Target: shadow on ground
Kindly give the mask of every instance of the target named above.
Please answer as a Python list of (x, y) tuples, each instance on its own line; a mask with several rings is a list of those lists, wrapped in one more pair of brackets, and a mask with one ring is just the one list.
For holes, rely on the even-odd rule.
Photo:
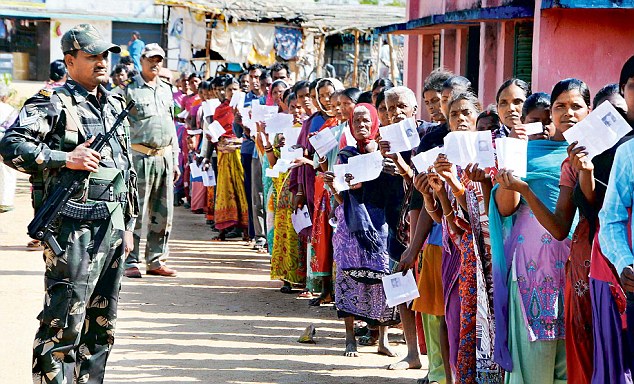
[[(193, 215), (181, 208), (176, 210), (169, 265), (179, 270), (179, 278), (165, 278), (145, 276), (141, 279), (125, 279), (122, 291), (115, 346), (110, 357), (106, 384), (144, 383), (369, 383), (414, 383), (414, 379), (425, 376), (425, 371), (386, 371), (385, 366), (399, 359), (375, 355), (375, 347), (360, 347), (360, 358), (342, 357), (344, 329), (332, 307), (310, 308), (306, 300), (295, 299), (299, 290), (289, 296), (279, 292), (280, 282), (269, 280), (269, 256), (255, 253), (238, 241), (219, 243), (209, 241), (211, 235), (201, 215)], [(316, 344), (299, 344), (296, 339), (310, 323), (317, 327)], [(406, 350), (398, 331), (394, 329), (391, 339), (396, 350), (403, 355)]]

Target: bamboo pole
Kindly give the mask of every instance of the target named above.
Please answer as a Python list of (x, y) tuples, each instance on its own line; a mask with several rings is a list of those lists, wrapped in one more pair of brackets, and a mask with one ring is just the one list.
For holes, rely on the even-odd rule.
[(354, 58), (353, 65), (353, 70), (352, 87), (357, 87), (358, 85), (358, 73), (359, 51), (359, 32), (360, 31), (356, 30), (354, 31), (355, 45)]
[(390, 60), (390, 77), (392, 81), (395, 85), (397, 85), (396, 74), (396, 62), (394, 56), (394, 49), (393, 45), (392, 36), (388, 34), (387, 39), (388, 44), (389, 48)]
[(212, 23), (213, 19), (211, 14), (205, 14), (206, 28), (206, 45), (205, 49), (206, 53), (205, 78), (210, 78), (210, 71), (211, 61), (210, 57), (211, 51), (212, 28)]

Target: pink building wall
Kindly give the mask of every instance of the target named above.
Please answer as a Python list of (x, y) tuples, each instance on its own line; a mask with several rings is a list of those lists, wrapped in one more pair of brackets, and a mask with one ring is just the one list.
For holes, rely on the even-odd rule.
[(420, 110), (422, 104), (421, 103), (420, 95), (422, 92), (423, 72), (421, 68), (423, 65), (423, 49), (424, 35), (410, 35), (406, 37), (405, 48), (405, 57), (408, 58), (406, 62), (415, 61), (416, 65), (404, 65), (403, 82), (404, 84), (414, 91), (417, 96), (418, 105)]
[(512, 21), (494, 22), (482, 22), (480, 27), (479, 76), (479, 89), (477, 90), (478, 96), (484, 106), (495, 102), (495, 97), (499, 85), (512, 76), (513, 70), (514, 36), (514, 29), (515, 23)]
[[(634, 52), (634, 9), (566, 9), (558, 8), (541, 10), (541, 0), (536, 0), (535, 5), (536, 12), (534, 17), (532, 83), (533, 91), (550, 92), (557, 81), (569, 77), (577, 77), (588, 84), (593, 95), (605, 84), (618, 81), (621, 66)], [(432, 69), (433, 63), (432, 51), (433, 33), (441, 33), (441, 65), (455, 73), (464, 75), (466, 71), (467, 30), (457, 25), (445, 29), (410, 31), (406, 38), (406, 58), (404, 84), (416, 92), (419, 103), (419, 117), (427, 118), (422, 98), (423, 81)], [(497, 89), (502, 82), (511, 77), (513, 72), (515, 20), (480, 22), (479, 83), (478, 95), (484, 106), (494, 102)], [(457, 3), (452, 0), (428, 0), (424, 1), (410, 0), (408, 4), (408, 14), (410, 19), (443, 13), (450, 3), (455, 7)], [(507, 4), (510, 0), (482, 0), (482, 5), (487, 7)], [(462, 9), (468, 8), (478, 0), (458, 0)]]
[(424, 35), (410, 35), (406, 36), (405, 49), (406, 64), (403, 72), (404, 85), (413, 90), (416, 96), (418, 105), (419, 106), (417, 116), (428, 121), (429, 117), (424, 106), (424, 101), (422, 96), (423, 92), (424, 81), (426, 77), (433, 69), (433, 34), (426, 34)]
[(451, 12), (468, 9), (479, 8), (480, 6), (480, 1), (476, 0), (450, 0), (445, 3), (446, 10), (445, 8), (445, 12)]
[(604, 84), (618, 81), (621, 68), (624, 62), (634, 54), (634, 9), (619, 10), (573, 9), (549, 9), (541, 12), (540, 20), (536, 20), (534, 33), (532, 85), (533, 91), (550, 92), (557, 81), (570, 77), (576, 77), (587, 83), (593, 96)]
[(498, 47), (499, 43), (498, 38), (498, 31), (495, 23), (490, 23), (482, 22), (480, 27), (479, 76), (479, 89), (477, 90), (478, 96), (484, 105), (488, 105), (495, 98), (495, 94), (497, 90), (497, 85), (495, 81), (497, 77), (497, 69)]
[[(436, 14), (443, 14), (445, 9), (445, 1), (453, 1), (451, 0), (408, 0), (408, 4), (413, 3), (418, 3), (416, 6), (418, 11), (417, 16), (412, 18), (420, 18)], [(477, 0), (471, 0), (475, 2)]]
[(406, 9), (406, 13), (408, 20), (419, 18), (420, 12), (421, 14), (422, 5), (420, 1), (407, 1)]

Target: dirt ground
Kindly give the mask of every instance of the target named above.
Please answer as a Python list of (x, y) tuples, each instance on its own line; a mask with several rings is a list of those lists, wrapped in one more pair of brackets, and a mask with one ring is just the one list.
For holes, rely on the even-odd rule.
[[(332, 307), (310, 308), (305, 301), (279, 292), (280, 282), (269, 280), (269, 256), (255, 253), (244, 246), (243, 242), (212, 243), (203, 216), (191, 214), (181, 207), (176, 209), (169, 264), (180, 272), (177, 278), (144, 277), (140, 280), (124, 279), (115, 345), (109, 359), (105, 383), (365, 383), (412, 383), (426, 374), (426, 370), (404, 371), (386, 371), (385, 366), (399, 359), (375, 355), (375, 347), (360, 347), (360, 358), (347, 358), (343, 356), (344, 327)], [(21, 176), (15, 211), (0, 215), (0, 323), (5, 336), (0, 351), (0, 383), (30, 383), (30, 352), (43, 297), (43, 263), (40, 252), (29, 252), (24, 249), (27, 242), (26, 225), (32, 216), (26, 178)], [(314, 324), (317, 330), (315, 344), (299, 344), (296, 339), (309, 324)], [(402, 355), (407, 352), (399, 331), (392, 329), (390, 338), (395, 349)], [(423, 367), (427, 367), (427, 359), (423, 356)]]

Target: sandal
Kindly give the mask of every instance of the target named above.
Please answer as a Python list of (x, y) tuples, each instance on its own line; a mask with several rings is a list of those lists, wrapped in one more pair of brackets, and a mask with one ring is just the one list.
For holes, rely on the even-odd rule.
[(226, 238), (240, 238), (243, 236), (242, 232), (239, 228), (235, 227), (234, 227), (226, 233)]
[(309, 306), (320, 306), (323, 304), (328, 304), (333, 302), (332, 296), (330, 295), (329, 295), (325, 297), (320, 296), (309, 301)]
[(367, 335), (367, 334), (369, 331), (368, 327), (367, 326), (357, 327), (354, 328), (355, 336), (358, 336), (356, 337)]
[(212, 237), (211, 241), (225, 241), (226, 239), (226, 234), (224, 230), (223, 231), (219, 231), (221, 232), (216, 236)]
[(44, 248), (40, 240), (33, 240), (29, 242), (26, 247), (28, 251), (34, 251), (43, 250)]
[(370, 331), (369, 333), (363, 336), (359, 337), (358, 342), (359, 345), (366, 346), (374, 346), (378, 344), (378, 332), (377, 330), (376, 335), (373, 335), (374, 331)]
[(283, 293), (288, 294), (292, 293), (292, 287), (289, 285), (284, 285), (280, 288), (280, 292)]
[(313, 293), (307, 290), (303, 290), (297, 297), (298, 298), (309, 298), (309, 299), (314, 297)]
[(419, 384), (430, 384), (430, 382), (428, 376), (425, 377), (420, 379), (418, 379), (416, 383)]

